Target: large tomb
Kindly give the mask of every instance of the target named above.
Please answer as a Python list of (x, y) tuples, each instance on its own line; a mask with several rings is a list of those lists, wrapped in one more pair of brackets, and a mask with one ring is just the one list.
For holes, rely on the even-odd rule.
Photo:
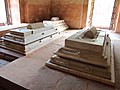
[(83, 77), (97, 81), (103, 83), (114, 86), (115, 84), (114, 66), (113, 48), (112, 43), (111, 45), (111, 41), (108, 34), (107, 36), (105, 31), (98, 30), (97, 31), (95, 27), (90, 28), (92, 29), (86, 29), (86, 28), (82, 30), (71, 36), (65, 40), (65, 46), (61, 48), (56, 52), (55, 51), (55, 55), (51, 57), (51, 59), (46, 62), (46, 65), (49, 67), (63, 71), (74, 75)]
[(6, 48), (6, 49), (14, 51), (21, 54), (25, 55), (29, 53), (34, 50), (41, 45), (41, 42), (45, 40), (45, 39), (50, 37), (51, 38), (58, 33), (58, 30), (55, 29), (51, 27), (44, 27), (43, 23), (39, 22), (40, 23), (35, 23), (28, 25), (28, 28), (24, 27), (26, 28), (20, 28), (12, 30), (9, 31), (11, 32), (7, 34), (2, 37), (2, 38), (4, 42), (4, 44), (0, 47)]

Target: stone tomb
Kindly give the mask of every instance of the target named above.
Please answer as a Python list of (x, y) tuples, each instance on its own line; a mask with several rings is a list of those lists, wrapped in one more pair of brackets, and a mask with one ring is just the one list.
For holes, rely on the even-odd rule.
[(49, 67), (63, 71), (74, 75), (83, 77), (97, 81), (103, 83), (114, 86), (115, 84), (114, 66), (113, 48), (108, 34), (107, 36), (105, 31), (96, 30), (95, 26), (90, 29), (86, 29), (86, 28), (81, 31), (80, 31), (66, 39), (65, 42), (65, 46), (59, 49), (51, 59), (46, 62), (46, 65)]
[(11, 30), (10, 33), (7, 34), (2, 37), (2, 38), (4, 41), (4, 45), (2, 47), (6, 48), (6, 49), (14, 51), (25, 55), (35, 49), (41, 45), (41, 41), (45, 41), (43, 40), (50, 37), (51, 39), (54, 35), (58, 34), (58, 31), (56, 29), (48, 27), (43, 27), (45, 28), (33, 29), (22, 28)]

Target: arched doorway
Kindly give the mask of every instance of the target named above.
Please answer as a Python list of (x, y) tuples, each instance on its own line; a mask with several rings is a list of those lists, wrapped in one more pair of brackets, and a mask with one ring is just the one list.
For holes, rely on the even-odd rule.
[(110, 28), (112, 23), (111, 22), (113, 21), (111, 21), (113, 17), (114, 6), (115, 4), (115, 0), (89, 0), (88, 12), (86, 26), (89, 27), (94, 26), (100, 28), (109, 29)]
[(7, 24), (6, 9), (5, 8), (5, 0), (0, 0), (0, 26), (3, 26)]

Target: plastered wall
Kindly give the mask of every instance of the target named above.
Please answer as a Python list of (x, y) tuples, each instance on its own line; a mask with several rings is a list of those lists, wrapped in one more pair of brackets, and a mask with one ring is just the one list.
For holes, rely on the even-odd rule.
[(118, 12), (117, 16), (116, 21), (115, 24), (116, 22), (115, 27), (115, 32), (120, 33), (120, 0), (117, 0), (118, 3), (117, 14)]
[(50, 19), (50, 0), (21, 0), (19, 1), (20, 3), (20, 8), (21, 16), (20, 14), (21, 18), (21, 22), (30, 23), (41, 21), (45, 20), (46, 19)]
[(86, 23), (87, 14), (88, 4), (88, 0), (51, 0), (51, 16), (58, 16), (62, 19), (64, 19), (66, 21), (70, 28), (81, 28), (85, 27)]
[(21, 22), (27, 22), (29, 23), (41, 21), (48, 19), (48, 20), (53, 16), (57, 16), (61, 18), (59, 19), (64, 19), (66, 21), (70, 28), (82, 28), (86, 26), (87, 11), (88, 5), (88, 0), (20, 0), (20, 6)]

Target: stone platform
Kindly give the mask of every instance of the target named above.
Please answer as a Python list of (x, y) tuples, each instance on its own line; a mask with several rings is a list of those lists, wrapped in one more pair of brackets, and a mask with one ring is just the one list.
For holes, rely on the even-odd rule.
[[(95, 81), (86, 79), (82, 77), (75, 77), (75, 76), (64, 73), (57, 70), (52, 69), (45, 66), (44, 66), (46, 61), (52, 56), (53, 56), (54, 52), (55, 52), (60, 48), (64, 46), (64, 40), (69, 36), (75, 33), (75, 30), (68, 31), (64, 31), (64, 32), (60, 34), (65, 36), (63, 37), (61, 37), (47, 44), (35, 51), (23, 57), (16, 60), (11, 63), (0, 68), (0, 90), (2, 86), (4, 88), (7, 90), (42, 90), (40, 89), (49, 90), (81, 90), (79, 89), (86, 90), (119, 90), (120, 88), (118, 88), (118, 89), (111, 86), (96, 82)], [(116, 58), (118, 59), (114, 60), (119, 62), (119, 57), (120, 55), (118, 55), (120, 50), (116, 48), (115, 47), (116, 56)], [(118, 42), (118, 45), (116, 47), (119, 47), (120, 44)], [(116, 79), (118, 80), (115, 82), (120, 81), (120, 79)], [(116, 69), (118, 73), (119, 73), (117, 67)], [(119, 78), (119, 74), (116, 76)], [(117, 65), (120, 66), (120, 64)]]

